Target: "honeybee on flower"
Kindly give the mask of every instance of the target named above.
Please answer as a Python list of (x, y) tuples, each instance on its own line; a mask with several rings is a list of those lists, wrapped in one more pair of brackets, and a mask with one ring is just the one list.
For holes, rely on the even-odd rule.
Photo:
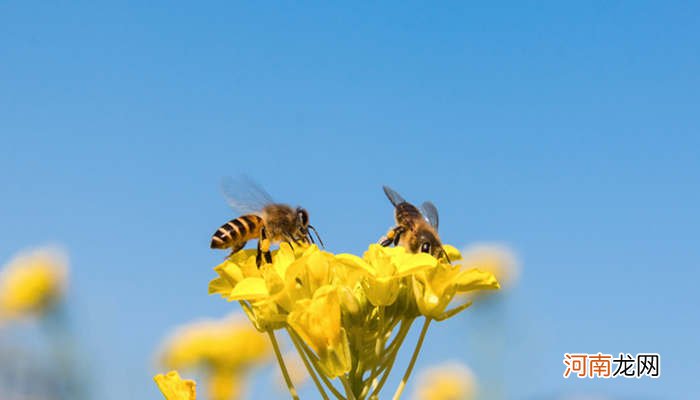
[(398, 354), (415, 320), (423, 318), (422, 327), (410, 361), (394, 394), (394, 400), (401, 396), (414, 366), (431, 322), (445, 320), (468, 308), (472, 302), (466, 300), (456, 306), (451, 303), (462, 294), (473, 291), (497, 289), (500, 285), (492, 273), (455, 264), (461, 257), (458, 249), (442, 243), (437, 233), (438, 223), (437, 208), (430, 202), (423, 203), (422, 212), (391, 189), (385, 186), (384, 192), (395, 207), (396, 224), (378, 244), (371, 244), (361, 257), (351, 254), (334, 254), (321, 249), (310, 240), (302, 240), (302, 246), (295, 245), (296, 240), (283, 240), (278, 249), (267, 253), (264, 264), (260, 264), (260, 252), (270, 249), (244, 250), (236, 251), (222, 263), (214, 268), (218, 276), (209, 283), (209, 292), (239, 303), (256, 329), (268, 335), (291, 397), (299, 399), (277, 341), (276, 332), (282, 331), (287, 333), (322, 398), (326, 400), (331, 398), (361, 400), (378, 399), (394, 366)]
[(290, 244), (295, 243), (315, 243), (311, 232), (315, 233), (318, 240), (322, 244), (320, 237), (313, 226), (309, 222), (309, 214), (307, 210), (301, 207), (294, 208), (286, 204), (276, 203), (266, 191), (249, 179), (242, 177), (236, 180), (229, 178), (225, 179), (223, 185), (224, 193), (231, 207), (244, 214), (229, 221), (218, 228), (212, 236), (210, 247), (214, 249), (230, 249), (232, 255), (242, 249), (249, 240), (258, 239), (256, 261), (259, 266), (262, 262), (271, 263), (270, 246), (275, 243), (286, 242)]

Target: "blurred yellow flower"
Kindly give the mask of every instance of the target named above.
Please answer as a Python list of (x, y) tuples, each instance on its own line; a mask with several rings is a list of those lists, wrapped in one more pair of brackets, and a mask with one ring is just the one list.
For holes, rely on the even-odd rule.
[[(299, 354), (294, 351), (288, 351), (283, 356), (283, 358), (287, 367), (290, 378), (295, 387), (304, 386), (310, 377), (308, 372)], [(284, 379), (277, 369), (277, 373), (273, 377), (274, 383), (281, 391), (286, 391), (287, 389)]]
[(244, 375), (239, 371), (222, 368), (216, 368), (208, 372), (206, 379), (206, 383), (208, 391), (208, 400), (231, 400), (241, 398), (245, 386), (244, 379)]
[(154, 377), (155, 381), (166, 400), (196, 400), (196, 383), (192, 380), (182, 380), (177, 371), (171, 371), (164, 375), (160, 373)]
[(60, 301), (64, 293), (67, 281), (67, 264), (65, 255), (60, 250), (44, 248), (20, 254), (8, 263), (0, 273), (0, 319), (12, 319), (30, 316), (39, 316), (50, 310), (54, 305)]
[(269, 359), (271, 352), (266, 338), (246, 321), (242, 315), (232, 315), (220, 320), (208, 320), (192, 323), (179, 328), (173, 334), (164, 344), (160, 354), (160, 363), (165, 367), (179, 370), (198, 368), (202, 370), (205, 377), (205, 386), (208, 391), (210, 400), (229, 400), (239, 398), (246, 375), (253, 367)]
[(474, 376), (470, 369), (461, 363), (452, 362), (431, 367), (425, 370), (418, 375), (416, 382), (416, 389), (412, 397), (415, 400), (474, 400), (476, 393), (476, 386)]
[(493, 274), (503, 288), (509, 289), (515, 286), (519, 278), (521, 269), (517, 258), (512, 250), (505, 245), (485, 243), (478, 243), (467, 247), (462, 251), (463, 259), (461, 263), (465, 268), (476, 268), (482, 271), (489, 272)]
[(250, 326), (242, 315), (232, 315), (220, 320), (205, 320), (188, 324), (177, 329), (165, 343), (161, 353), (161, 363), (168, 368), (179, 369), (195, 367), (200, 365), (233, 369), (246, 368), (257, 364), (270, 357), (270, 350), (266, 338)]

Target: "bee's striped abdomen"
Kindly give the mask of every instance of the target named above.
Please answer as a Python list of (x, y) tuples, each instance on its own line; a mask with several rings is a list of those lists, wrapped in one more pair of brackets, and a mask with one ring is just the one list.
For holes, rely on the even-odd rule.
[(250, 215), (242, 216), (231, 220), (221, 226), (212, 236), (210, 247), (216, 249), (232, 248), (232, 253), (241, 249), (249, 239), (259, 238), (261, 228), (263, 227), (263, 219), (256, 215)]

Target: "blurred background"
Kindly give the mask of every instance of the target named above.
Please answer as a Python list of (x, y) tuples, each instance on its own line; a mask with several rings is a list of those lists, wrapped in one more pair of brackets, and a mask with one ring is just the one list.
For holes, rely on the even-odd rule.
[[(380, 4), (180, 2), (121, 3), (8, 1), (0, 3), (0, 263), (6, 268), (19, 253), (52, 244), (63, 249), (70, 272), (56, 312), (20, 321), (8, 318), (0, 326), (0, 399), (160, 399), (151, 377), (159, 371), (158, 350), (174, 328), (201, 318), (222, 318), (239, 308), (207, 293), (207, 285), (226, 253), (208, 249), (211, 233), (234, 215), (218, 189), (222, 177), (247, 173), (280, 201), (305, 205), (330, 251), (361, 253), (392, 225), (392, 209), (380, 187), (388, 183), (410, 201), (432, 200), (440, 209), (442, 240), (461, 248), (477, 244), (507, 248), (520, 273), (508, 290), (476, 301), (472, 309), (431, 329), (416, 371), (449, 361), (467, 365), (482, 399), (698, 399), (698, 311), (700, 128), (700, 5), (694, 2), (502, 2), (490, 4), (384, 2)], [(661, 353), (660, 379), (562, 379), (564, 353)], [(286, 398), (275, 384), (275, 364), (256, 371), (244, 394), (249, 399)], [(31, 389), (60, 379), (80, 391)], [(68, 356), (78, 372), (57, 367)], [(51, 344), (56, 336), (74, 345)], [(51, 348), (68, 350), (50, 357)]]

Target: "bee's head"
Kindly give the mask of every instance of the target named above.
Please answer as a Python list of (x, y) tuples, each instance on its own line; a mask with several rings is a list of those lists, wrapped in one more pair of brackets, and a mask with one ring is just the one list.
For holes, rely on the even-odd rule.
[(443, 255), (447, 257), (440, 240), (434, 233), (428, 230), (425, 230), (420, 232), (417, 236), (418, 251), (424, 253), (430, 254), (436, 258), (440, 259)]
[(314, 239), (310, 233), (310, 230), (314, 232), (322, 248), (324, 245), (318, 233), (312, 225), (310, 225), (308, 212), (302, 207), (297, 207), (296, 211), (298, 228), (302, 236), (307, 243), (315, 243)]
[(309, 223), (309, 217), (308, 213), (305, 209), (301, 207), (297, 207), (296, 209), (297, 221), (298, 225), (303, 228), (305, 229), (308, 227)]

